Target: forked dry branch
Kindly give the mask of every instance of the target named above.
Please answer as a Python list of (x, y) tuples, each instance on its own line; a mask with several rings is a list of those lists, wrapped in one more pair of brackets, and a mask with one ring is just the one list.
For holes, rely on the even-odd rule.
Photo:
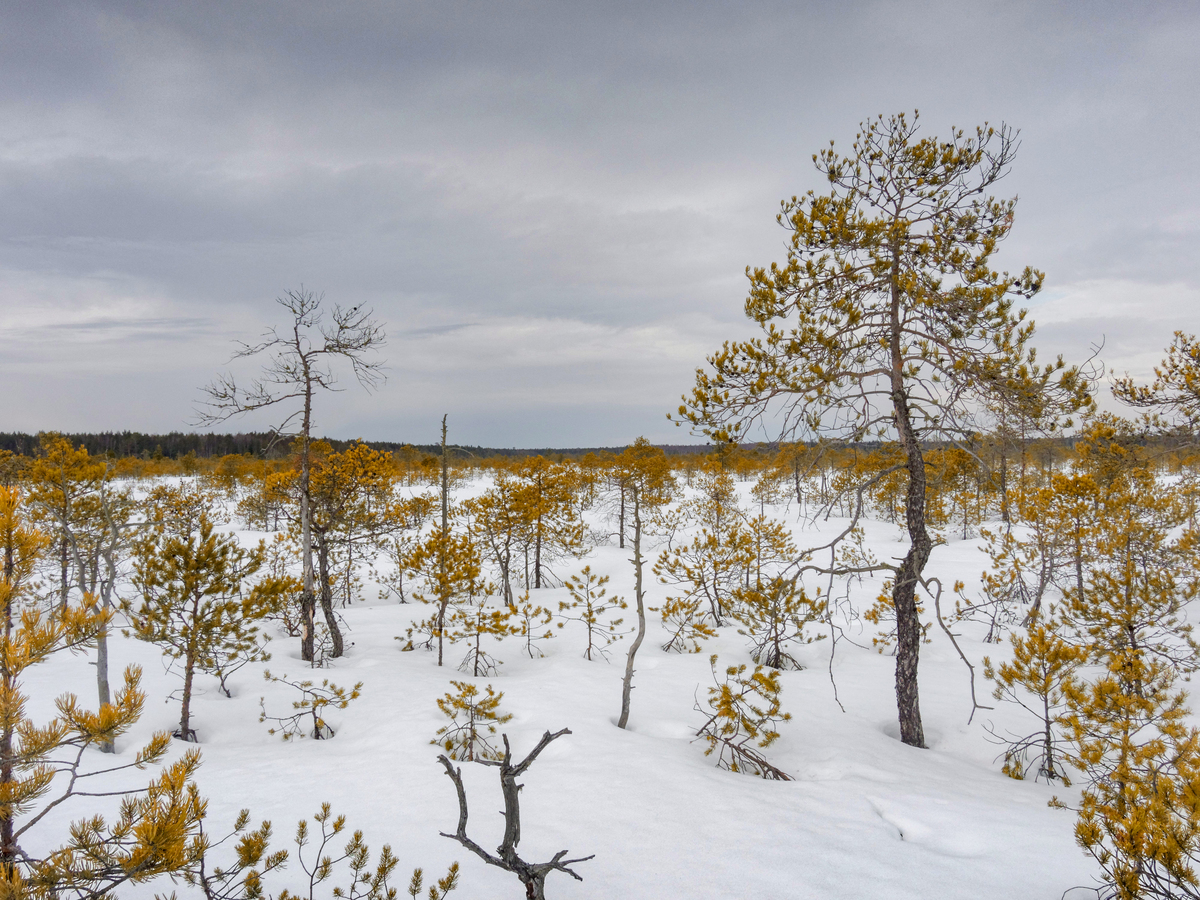
[(522, 787), (516, 780), (529, 768), (540, 753), (553, 741), (572, 732), (565, 728), (555, 733), (545, 732), (539, 742), (523, 761), (514, 766), (507, 734), (503, 735), (504, 753), (502, 760), (480, 760), (480, 764), (499, 767), (504, 806), (505, 827), (503, 839), (495, 854), (490, 853), (467, 836), (468, 806), (460, 769), (455, 768), (447, 755), (440, 755), (439, 760), (455, 785), (459, 807), (459, 818), (455, 834), (440, 832), (442, 836), (455, 840), (489, 864), (514, 873), (525, 887), (527, 900), (545, 900), (544, 885), (548, 874), (553, 871), (561, 871), (582, 882), (583, 878), (569, 867), (574, 864), (592, 859), (594, 855), (572, 859), (563, 859), (569, 851), (564, 850), (557, 852), (549, 862), (529, 863), (520, 858), (516, 850), (520, 840), (520, 822), (519, 793)]

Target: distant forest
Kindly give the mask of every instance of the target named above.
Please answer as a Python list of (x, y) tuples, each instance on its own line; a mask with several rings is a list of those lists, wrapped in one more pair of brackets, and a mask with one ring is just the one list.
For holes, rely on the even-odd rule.
[[(248, 455), (269, 458), (286, 456), (289, 440), (269, 432), (263, 433), (212, 434), (173, 432), (166, 434), (145, 434), (138, 432), (111, 432), (62, 434), (75, 447), (82, 445), (90, 455), (176, 459), (191, 454), (198, 458), (220, 457), (227, 455)], [(620, 452), (625, 447), (591, 448), (492, 448), (455, 445), (457, 449), (478, 457), (579, 457), (591, 452)], [(28, 456), (36, 455), (39, 440), (37, 435), (0, 432), (0, 449)], [(408, 446), (424, 453), (440, 453), (438, 445), (411, 444), (381, 441), (362, 441), (375, 450), (394, 452)], [(709, 453), (715, 448), (709, 444), (690, 445), (658, 445), (668, 454)], [(323, 438), (337, 451), (343, 451), (356, 441)]]

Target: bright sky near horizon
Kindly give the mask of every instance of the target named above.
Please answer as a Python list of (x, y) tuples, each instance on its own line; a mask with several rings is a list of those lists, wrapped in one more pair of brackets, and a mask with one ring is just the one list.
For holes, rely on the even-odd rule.
[[(1001, 120), (1020, 129), (1022, 146), (1000, 196), (1020, 195), (1015, 230), (994, 261), (1007, 270), (1033, 265), (1047, 272), (1046, 288), (1031, 306), (1041, 356), (1080, 361), (1102, 340), (1105, 365), (1145, 378), (1176, 330), (1200, 332), (1200, 6), (1191, 2), (561, 3), (265, 2), (225, 4), (8, 2), (0, 4), (0, 431), (186, 430), (202, 385), (226, 367), (234, 338), (250, 339), (280, 320), (272, 298), (301, 284), (345, 305), (368, 303), (388, 328), (388, 384), (371, 396), (354, 387), (319, 402), (317, 430), (332, 436), (432, 442), (445, 412), (456, 442), (494, 446), (585, 446), (694, 440), (665, 421), (707, 353), (754, 330), (741, 315), (746, 267), (783, 259), (785, 234), (773, 221), (781, 198), (824, 187), (810, 156), (831, 140), (848, 150), (860, 120), (917, 107), (926, 135)], [(267, 417), (231, 423), (231, 430), (266, 428)]]

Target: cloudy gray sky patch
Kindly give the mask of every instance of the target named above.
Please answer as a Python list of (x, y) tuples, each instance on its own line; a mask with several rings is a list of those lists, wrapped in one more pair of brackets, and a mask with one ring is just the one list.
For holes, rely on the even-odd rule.
[(273, 297), (302, 284), (346, 305), (369, 303), (389, 328), (389, 383), (373, 396), (350, 389), (322, 403), (319, 426), (332, 435), (431, 441), (442, 413), (450, 413), (459, 442), (509, 446), (622, 444), (643, 433), (656, 440), (687, 440), (665, 420), (707, 352), (751, 329), (741, 316), (745, 267), (783, 258), (784, 234), (773, 221), (780, 199), (821, 185), (809, 157), (832, 139), (847, 148), (863, 118), (918, 108), (926, 134), (1002, 120), (1021, 129), (1022, 148), (1001, 193), (1020, 195), (1016, 228), (995, 262), (1012, 270), (1031, 263), (1047, 272), (1047, 288), (1033, 305), (1042, 353), (1078, 360), (1103, 339), (1105, 364), (1144, 376), (1176, 330), (1200, 331), (1200, 118), (1200, 16), (1194, 3), (349, 3), (264, 2), (228, 5), (51, 1), (0, 4), (0, 356), (0, 430), (181, 429), (191, 418), (199, 387), (226, 365), (234, 338), (251, 339), (277, 320)]

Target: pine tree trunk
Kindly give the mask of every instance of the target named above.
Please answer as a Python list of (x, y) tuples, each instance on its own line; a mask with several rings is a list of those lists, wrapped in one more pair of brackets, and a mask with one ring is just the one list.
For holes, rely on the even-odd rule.
[(310, 500), (311, 486), (311, 470), (310, 437), (312, 390), (311, 378), (305, 365), (305, 391), (302, 433), (300, 488), (300, 502), (302, 570), (301, 622), (302, 656), (303, 661), (314, 662), (315, 646), (315, 598)]
[(327, 535), (321, 531), (317, 533), (317, 545), (320, 580), (320, 606), (330, 634), (331, 644), (330, 658), (340, 658), (344, 653), (344, 640), (337, 623), (333, 607), (332, 586), (330, 582), (328, 561), (329, 553)]
[(65, 612), (68, 606), (69, 590), (68, 578), (69, 574), (68, 549), (68, 542), (65, 531), (60, 542), (60, 564), (61, 574), (60, 597), (60, 608)]
[(502, 578), (502, 583), (505, 602), (508, 607), (514, 605), (511, 583), (511, 540), (507, 540), (505, 546), (504, 552), (500, 559), (500, 566)]
[[(96, 639), (96, 657), (98, 700), (101, 707), (111, 702), (111, 695), (108, 674), (108, 629), (106, 624), (98, 631)], [(102, 752), (114, 752), (115, 749), (111, 741), (103, 741), (98, 746)], [(108, 607), (105, 603), (104, 608), (107, 613)]]
[(448, 473), (447, 450), (447, 422), (448, 414), (444, 414), (442, 422), (441, 439), (441, 525), (439, 555), (439, 569), (441, 578), (437, 624), (438, 634), (438, 667), (443, 665), (445, 614), (450, 600), (449, 593), (448, 562), (447, 558), (449, 534), (448, 529)]
[(618, 537), (619, 539), (619, 548), (624, 550), (625, 544), (625, 529), (626, 507), (626, 487), (623, 481), (620, 485), (619, 525)]
[(1043, 696), (1044, 708), (1044, 712), (1043, 719), (1045, 728), (1044, 735), (1044, 746), (1045, 768), (1048, 779), (1053, 780), (1057, 775), (1054, 764), (1052, 735), (1051, 724), (1052, 719), (1049, 706), (1049, 700), (1048, 696)]
[(623, 729), (627, 727), (630, 711), (632, 683), (635, 657), (644, 639), (646, 632), (646, 621), (644, 603), (643, 578), (643, 559), (641, 551), (642, 524), (640, 517), (640, 499), (636, 486), (633, 491), (634, 541), (635, 592), (638, 621), (638, 630), (637, 635), (628, 652), (626, 668), (623, 680), (621, 713), (617, 725)]
[(184, 682), (182, 697), (180, 725), (178, 736), (181, 740), (190, 741), (194, 740), (194, 734), (190, 728), (190, 704), (192, 693), (195, 663), (195, 651), (189, 651), (185, 661)]
[[(0, 791), (6, 797), (10, 796), (15, 779), (13, 748), (15, 717), (5, 716), (0, 732)], [(0, 817), (0, 862), (7, 885), (15, 883), (16, 865), (19, 850), (15, 837), (15, 816)], [(15, 700), (17, 696), (15, 678), (7, 666), (0, 659), (0, 672), (5, 696)], [(4, 615), (5, 646), (12, 647), (12, 596), (6, 596)], [(6, 546), (4, 579), (10, 585), (14, 576), (15, 562), (13, 556), (13, 547)]]
[(899, 262), (898, 257), (893, 265), (890, 342), (892, 399), (896, 426), (901, 446), (905, 453), (909, 479), (905, 515), (910, 547), (895, 576), (893, 599), (897, 625), (896, 692), (901, 738), (904, 743), (916, 747), (925, 747), (918, 692), (918, 664), (922, 632), (917, 610), (916, 593), (918, 582), (933, 547), (925, 523), (926, 477), (922, 448), (913, 428), (904, 383), (900, 317)]
[(1011, 524), (1011, 514), (1009, 506), (1008, 486), (1007, 477), (1007, 452), (1004, 446), (1002, 437), (1002, 450), (1000, 458), (1000, 484), (1001, 506), (1001, 514), (1002, 520), (1006, 525)]
[(542, 569), (541, 562), (542, 540), (542, 517), (539, 515), (537, 519), (535, 537), (535, 552), (534, 567), (535, 589), (540, 589), (542, 586)]
[(1084, 579), (1082, 553), (1082, 523), (1077, 522), (1074, 538), (1074, 547), (1075, 553), (1074, 564), (1077, 594), (1077, 602), (1082, 603), (1084, 599)]
[[(108, 616), (113, 611), (112, 594), (116, 587), (118, 568), (116, 555), (120, 542), (119, 533), (112, 508), (107, 501), (107, 494), (102, 494), (103, 526), (106, 532), (104, 543), (93, 558), (92, 581), (98, 590), (101, 608)], [(101, 707), (112, 702), (109, 681), (108, 632), (107, 622), (97, 635), (97, 674), (98, 700)], [(98, 747), (102, 752), (110, 753), (115, 752), (115, 744), (110, 740), (99, 742)], [(101, 558), (104, 563), (104, 579), (100, 573)]]
[[(16, 863), (19, 851), (15, 837), (14, 816), (0, 817), (0, 865), (3, 869), (4, 881), (9, 884), (15, 883)], [(0, 732), (0, 752), (4, 761), (0, 764), (0, 788), (6, 792), (10, 791), (14, 783), (13, 748), (13, 729), (11, 724), (6, 724)], [(11, 679), (6, 675), (4, 680), (6, 692), (13, 687)]]

